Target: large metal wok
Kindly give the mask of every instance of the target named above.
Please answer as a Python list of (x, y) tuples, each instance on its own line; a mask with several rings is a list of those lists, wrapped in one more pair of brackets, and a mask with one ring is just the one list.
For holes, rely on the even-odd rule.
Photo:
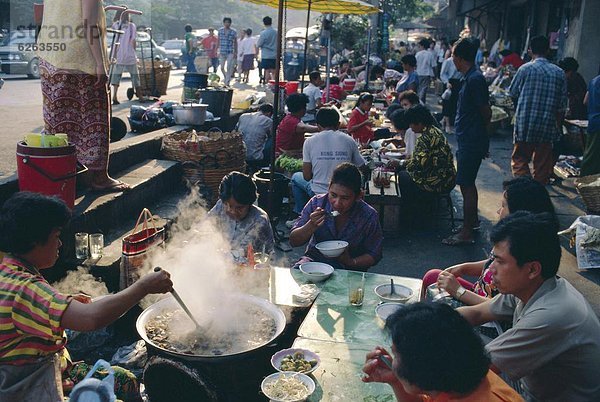
[(284, 314), (279, 307), (268, 301), (251, 295), (243, 294), (236, 294), (229, 297), (233, 297), (237, 305), (243, 306), (251, 305), (268, 313), (275, 320), (275, 331), (271, 339), (258, 346), (234, 353), (218, 355), (207, 354), (205, 355), (180, 353), (175, 351), (166, 349), (154, 343), (148, 336), (146, 332), (146, 323), (151, 319), (165, 312), (176, 310), (180, 308), (176, 300), (171, 296), (156, 303), (145, 309), (138, 318), (136, 323), (136, 327), (139, 334), (149, 347), (154, 348), (158, 353), (189, 361), (200, 362), (213, 362), (239, 358), (272, 343), (284, 331), (286, 323), (286, 319)]

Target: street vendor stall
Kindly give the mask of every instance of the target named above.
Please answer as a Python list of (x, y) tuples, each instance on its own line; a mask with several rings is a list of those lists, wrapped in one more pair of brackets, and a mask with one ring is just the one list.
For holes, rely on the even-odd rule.
[[(244, 401), (261, 401), (266, 400), (258, 392), (261, 379), (276, 369), (270, 366), (270, 357), (279, 350), (289, 347), (297, 334), (302, 337), (295, 341), (295, 346), (300, 345), (322, 356), (323, 366), (311, 377), (317, 383), (317, 391), (307, 400), (314, 401), (328, 401), (342, 389), (342, 382), (350, 382), (353, 393), (364, 397), (386, 393), (385, 386), (361, 383), (357, 374), (356, 381), (341, 377), (344, 372), (354, 372), (360, 361), (364, 359), (365, 351), (377, 344), (386, 344), (386, 338), (381, 319), (377, 317), (375, 309), (380, 300), (374, 289), (377, 285), (387, 285), (393, 278), (398, 289), (408, 292), (402, 303), (419, 302), (422, 280), (377, 274), (364, 274), (362, 307), (350, 305), (349, 292), (349, 276), (361, 278), (362, 273), (342, 270), (335, 270), (328, 280), (314, 284), (299, 270), (277, 267), (263, 269), (241, 268), (240, 274), (249, 280), (256, 276), (264, 277), (263, 286), (258, 286), (248, 295), (239, 296), (245, 301), (240, 307), (265, 305), (267, 310), (277, 316), (277, 310), (282, 309), (285, 325), (268, 344), (247, 352), (225, 355), (206, 353), (202, 356), (194, 356), (194, 352), (179, 353), (157, 345), (155, 340), (149, 340), (148, 323), (159, 314), (165, 314), (164, 307), (175, 303), (169, 298), (148, 308), (138, 319), (138, 330), (148, 345), (151, 358), (147, 366), (144, 378), (147, 392), (153, 402), (165, 401), (177, 395), (183, 398), (184, 389), (193, 381), (202, 385), (208, 400), (239, 401), (240, 395), (244, 395)], [(331, 376), (340, 373), (340, 378), (334, 381)], [(343, 353), (335, 353), (344, 348), (349, 351)], [(330, 349), (326, 347), (332, 341)]]

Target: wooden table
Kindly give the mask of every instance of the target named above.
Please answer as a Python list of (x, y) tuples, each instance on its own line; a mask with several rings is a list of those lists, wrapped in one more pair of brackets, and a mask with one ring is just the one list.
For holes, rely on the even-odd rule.
[(389, 187), (376, 187), (372, 179), (367, 182), (366, 185), (364, 200), (378, 212), (380, 223), (384, 233), (393, 233), (397, 232), (400, 226), (399, 222), (401, 209), (401, 196), (398, 184), (398, 174), (393, 174), (391, 178)]

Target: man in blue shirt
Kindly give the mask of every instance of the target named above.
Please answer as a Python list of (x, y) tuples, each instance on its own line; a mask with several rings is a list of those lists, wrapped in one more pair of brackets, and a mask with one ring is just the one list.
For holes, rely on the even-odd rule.
[(457, 112), (455, 122), (455, 130), (458, 147), (456, 154), (457, 166), (456, 182), (460, 187), (463, 198), (463, 212), (464, 220), (463, 225), (457, 233), (443, 240), (444, 244), (454, 246), (474, 243), (473, 232), (479, 226), (478, 217), (478, 195), (475, 183), (478, 171), (482, 160), (488, 155), (489, 141), (487, 129), (491, 116), (488, 88), (485, 79), (475, 64), (475, 59), (478, 47), (472, 39), (463, 38), (455, 43), (452, 53), (453, 61), (457, 69), (463, 76), (463, 84), (459, 94)]
[[(230, 28), (232, 21), (228, 16), (223, 19), (223, 27), (219, 29), (218, 33), (219, 43), (219, 54), (221, 67), (221, 71), (224, 77), (224, 82), (226, 86), (229, 86), (234, 69), (234, 65), (237, 53), (237, 35), (236, 31)], [(224, 65), (227, 64), (227, 67)]]
[(263, 19), (263, 21), (265, 28), (260, 35), (256, 45), (261, 51), (261, 67), (265, 70), (264, 77), (266, 84), (270, 80), (274, 80), (274, 75), (276, 66), (277, 50), (277, 31), (272, 28), (272, 18), (266, 15)]

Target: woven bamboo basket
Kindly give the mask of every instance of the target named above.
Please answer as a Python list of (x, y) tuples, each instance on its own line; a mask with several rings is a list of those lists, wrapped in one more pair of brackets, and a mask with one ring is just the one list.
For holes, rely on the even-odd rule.
[(219, 193), (219, 186), (223, 178), (228, 174), (234, 171), (245, 172), (246, 165), (244, 160), (239, 166), (226, 167), (222, 167), (215, 161), (207, 160), (205, 161), (190, 161), (182, 163), (183, 175), (189, 186), (197, 186), (208, 202), (212, 205), (217, 201)]
[[(171, 67), (170, 63), (167, 63), (159, 61), (154, 61), (154, 78), (156, 82), (156, 89), (159, 95), (166, 95), (170, 76)], [(140, 88), (141, 96), (152, 96), (153, 89), (153, 77), (152, 66), (148, 61), (145, 66), (138, 63), (138, 67), (140, 82)]]
[(242, 136), (239, 132), (222, 132), (218, 130), (198, 133), (195, 130), (178, 132), (165, 136), (162, 143), (162, 151), (165, 158), (181, 162), (192, 161), (199, 161), (204, 160), (207, 155), (216, 158), (223, 167), (227, 167), (227, 162), (232, 166), (239, 166), (241, 162), (245, 161), (246, 151)]
[(576, 188), (586, 206), (587, 212), (591, 214), (600, 214), (600, 173), (595, 175), (592, 175), (581, 177), (575, 180)]
[(219, 184), (224, 176), (233, 171), (245, 172), (246, 168), (245, 160), (246, 150), (241, 134), (237, 132), (227, 132), (213, 131), (197, 133), (193, 130), (174, 133), (163, 137), (162, 150), (163, 155), (166, 159), (178, 161), (182, 163), (184, 177), (190, 186), (198, 186), (209, 202), (213, 203), (217, 201)]

